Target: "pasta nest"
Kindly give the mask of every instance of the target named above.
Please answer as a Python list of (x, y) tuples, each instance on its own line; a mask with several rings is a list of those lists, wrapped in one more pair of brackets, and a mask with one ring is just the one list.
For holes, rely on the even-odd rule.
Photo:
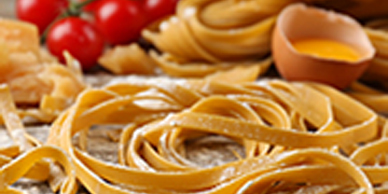
[[(388, 188), (383, 185), (387, 180), (386, 154), (388, 141), (386, 119), (380, 116), (376, 112), (345, 94), (325, 85), (298, 82), (290, 83), (279, 80), (266, 80), (237, 84), (227, 84), (215, 81), (193, 80), (170, 81), (155, 79), (148, 79), (114, 84), (98, 89), (88, 89), (81, 93), (73, 106), (64, 113), (53, 123), (47, 144), (34, 148), (9, 163), (1, 169), (3, 180), (3, 190), (20, 176), (26, 173), (37, 162), (44, 157), (53, 158), (43, 162), (55, 180), (51, 180), (62, 193), (75, 193), (77, 189), (76, 178), (90, 193), (278, 193), (282, 191), (295, 192), (349, 193), (358, 192), (365, 193), (386, 192)], [(243, 146), (245, 151), (237, 160), (220, 165), (204, 167), (197, 165), (185, 157), (185, 142), (191, 139), (206, 137), (211, 135), (224, 136)], [(87, 133), (91, 128), (102, 125), (111, 125), (122, 126), (118, 141), (118, 163), (108, 163), (94, 157), (87, 152)], [(59, 163), (63, 165), (66, 173), (60, 173)], [(29, 139), (25, 139), (26, 144), (32, 144)], [(38, 176), (30, 172), (30, 177)], [(74, 143), (74, 137), (79, 143)]]

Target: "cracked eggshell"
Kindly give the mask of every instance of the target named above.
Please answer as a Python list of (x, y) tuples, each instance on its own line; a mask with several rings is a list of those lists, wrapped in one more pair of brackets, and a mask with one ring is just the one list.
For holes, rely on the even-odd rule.
[[(335, 12), (307, 6), (303, 4), (292, 4), (284, 9), (279, 15), (272, 38), (272, 51), (276, 67), (281, 75), (286, 79), (290, 81), (311, 81), (323, 83), (342, 89), (346, 87), (351, 83), (359, 78), (367, 68), (375, 54), (375, 50), (360, 24), (351, 17)], [(360, 56), (358, 61), (353, 62), (322, 58), (310, 55), (298, 53), (292, 45), (293, 41), (308, 38), (319, 38), (328, 39), (344, 43), (356, 50)]]

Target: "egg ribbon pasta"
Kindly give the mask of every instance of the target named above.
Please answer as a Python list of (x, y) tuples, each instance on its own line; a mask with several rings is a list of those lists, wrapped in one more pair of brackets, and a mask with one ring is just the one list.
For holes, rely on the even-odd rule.
[(269, 53), (270, 49), (270, 38), (273, 26), (276, 20), (275, 14), (280, 11), (282, 7), (286, 5), (288, 1), (220, 1), (198, 0), (181, 1), (178, 5), (176, 16), (173, 16), (160, 24), (160, 32), (144, 31), (143, 36), (154, 44), (159, 49), (174, 56), (191, 61), (206, 61), (214, 63), (224, 61), (242, 61), (252, 59), (258, 59)]
[(28, 134), (25, 130), (22, 122), (19, 116), (12, 97), (10, 89), (5, 85), (0, 85), (0, 112), (3, 118), (9, 134), (14, 143), (10, 146), (0, 148), (0, 167), (1, 180), (0, 193), (17, 194), (25, 192), (8, 186), (23, 177), (39, 181), (45, 181), (50, 179), (50, 176), (57, 176), (61, 174), (54, 173), (54, 170), (58, 168), (58, 164), (62, 165), (67, 175), (60, 186), (61, 186), (61, 193), (76, 194), (77, 188), (75, 170), (71, 160), (63, 150), (54, 146), (45, 146), (38, 140)]
[[(5, 165), (11, 174), (18, 170), (12, 167), (30, 156), (38, 160), (34, 154), (41, 149), (47, 149), (57, 153), (53, 159), (57, 159), (65, 166), (66, 172), (58, 181), (65, 184), (61, 193), (70, 193), (77, 189), (75, 185), (67, 183), (74, 175), (90, 193), (254, 193), (303, 192), (342, 193), (384, 193), (388, 189), (383, 185), (388, 179), (386, 171), (386, 138), (388, 126), (385, 119), (373, 111), (347, 95), (327, 86), (310, 83), (289, 83), (278, 80), (265, 80), (235, 84), (228, 84), (211, 80), (184, 80), (172, 81), (147, 79), (114, 84), (98, 89), (88, 89), (81, 94), (74, 105), (63, 114), (53, 123), (48, 141), (45, 145), (33, 148)], [(245, 154), (238, 160), (221, 165), (202, 167), (185, 158), (185, 142), (191, 139), (205, 137), (210, 135), (218, 135), (227, 137), (240, 144), (245, 148)], [(118, 164), (108, 163), (96, 158), (87, 152), (87, 131), (95, 125), (123, 125), (118, 144)], [(1, 191), (12, 190), (8, 186), (10, 182), (2, 182)], [(63, 161), (66, 157), (61, 154), (58, 147), (64, 150), (69, 156), (68, 162)], [(74, 144), (73, 139), (78, 137), (78, 143)], [(3, 110), (3, 115), (11, 110)], [(16, 174), (22, 175), (25, 171)]]
[[(13, 101), (22, 102), (15, 93), (11, 80), (0, 86), (0, 111), (9, 135), (14, 142), (12, 146), (0, 148), (0, 193), (24, 193), (10, 186), (22, 177), (40, 181), (48, 181), (53, 192), (68, 194), (77, 193), (78, 187), (76, 180), (91, 193), (240, 193), (388, 193), (387, 143), (388, 127), (386, 118), (380, 114), (388, 112), (386, 94), (355, 82), (345, 94), (325, 85), (298, 82), (290, 83), (279, 80), (265, 80), (252, 82), (270, 66), (271, 59), (262, 59), (269, 51), (269, 38), (276, 15), (282, 8), (293, 1), (284, 0), (268, 1), (230, 1), (189, 0), (180, 2), (177, 15), (162, 22), (160, 31), (146, 30), (143, 35), (163, 51), (146, 53), (136, 45), (117, 47), (102, 57), (99, 62), (115, 73), (132, 73), (155, 74), (155, 68), (159, 67), (167, 74), (179, 77), (205, 77), (201, 79), (170, 80), (144, 79), (112, 84), (101, 88), (88, 88), (80, 94), (74, 104), (62, 113), (84, 87), (79, 67), (71, 56), (67, 55), (68, 67), (30, 63), (34, 66), (28, 75), (36, 77), (39, 83), (41, 77), (49, 76), (51, 80), (65, 78), (33, 101), (40, 103), (40, 110), (30, 111), (18, 110)], [(242, 146), (245, 151), (235, 161), (213, 166), (200, 166), (187, 158), (186, 141), (217, 135), (224, 136)], [(122, 126), (118, 141), (118, 163), (105, 162), (88, 152), (88, 133), (94, 126), (109, 125)], [(0, 39), (0, 45), (7, 45), (0, 49), (0, 57), (6, 58), (5, 62), (0, 62), (0, 68), (11, 68), (10, 64), (25, 64), (32, 61), (50, 61), (32, 44), (25, 44), (28, 48), (12, 47), (17, 44)], [(384, 77), (385, 41), (384, 21), (367, 24), (366, 31), (379, 52), (368, 73)], [(26, 132), (19, 117), (32, 116), (43, 121), (50, 121), (60, 114), (52, 125), (47, 143), (40, 142)], [(9, 63), (22, 59), (32, 60), (21, 63)], [(177, 39), (182, 34), (186, 39)], [(20, 54), (27, 58), (19, 58)], [(66, 89), (70, 85), (75, 87)]]
[(386, 71), (388, 68), (388, 50), (387, 52), (388, 46), (388, 19), (379, 19), (377, 20), (373, 20), (365, 25), (366, 26), (365, 30), (377, 52), (375, 57), (373, 60), (371, 66), (367, 70), (363, 78), (365, 80), (371, 82), (377, 82), (382, 86), (386, 88), (387, 76)]
[[(372, 61), (370, 67), (366, 71), (362, 77), (361, 80), (365, 82), (378, 87), (385, 90), (387, 89), (387, 78), (388, 74), (386, 73), (388, 69), (388, 51), (387, 53), (388, 45), (388, 19), (377, 19), (369, 22), (365, 25), (365, 30), (377, 52), (376, 55)], [(349, 92), (350, 95), (365, 104), (371, 108), (375, 111), (382, 114), (387, 114), (388, 110), (385, 105), (388, 101), (388, 96), (384, 92), (371, 87), (360, 82), (356, 82), (351, 85), (351, 89)]]
[(223, 0), (219, 1), (199, 0), (188, 0), (179, 3), (176, 15), (160, 22), (159, 27), (151, 26), (143, 32), (143, 37), (154, 45), (161, 53), (156, 52), (152, 48), (147, 55), (135, 44), (117, 47), (100, 57), (99, 62), (107, 69), (117, 74), (137, 73), (146, 74), (158, 73), (153, 70), (157, 67), (169, 76), (190, 78), (207, 76), (219, 71), (229, 70), (241, 66), (257, 66), (264, 73), (268, 68), (271, 61), (268, 57), (270, 49), (270, 40), (277, 13), (285, 6), (293, 1), (288, 0), (266, 1), (243, 1)]
[[(295, 2), (303, 2), (311, 4), (320, 4), (329, 7), (337, 7), (336, 2), (315, 0), (306, 1), (280, 0), (271, 1), (267, 0), (245, 0), (241, 1), (227, 0), (219, 0), (215, 1), (205, 0), (187, 0), (179, 3), (175, 15), (161, 22), (157, 30), (152, 29), (143, 31), (143, 36), (163, 52), (188, 61), (205, 61), (215, 63), (230, 61), (258, 60), (270, 52), (270, 42), (273, 28), (277, 15), (284, 7)], [(371, 1), (346, 1), (354, 7), (362, 7), (371, 2), (379, 2), (373, 0)]]
[[(290, 187), (288, 182), (305, 183), (304, 190), (313, 185), (319, 190), (323, 184), (330, 191), (341, 191), (351, 188), (355, 191), (358, 187), (369, 193), (374, 193), (373, 185), (382, 180), (371, 182), (364, 172), (348, 158), (340, 154), (338, 150), (363, 142), (380, 139), (379, 135), (382, 128), (377, 126), (377, 116), (374, 112), (348, 97), (331, 88), (322, 85), (297, 83), (289, 84), (279, 81), (272, 81), (234, 86), (226, 85), (214, 82), (199, 82), (195, 81), (184, 85), (154, 84), (140, 83), (111, 85), (104, 90), (97, 90), (83, 93), (74, 107), (59, 121), (54, 124), (56, 131), (52, 131), (50, 142), (63, 142), (58, 145), (67, 150), (79, 166), (79, 180), (93, 193), (112, 193), (119, 192), (116, 187), (121, 186), (132, 192), (147, 193), (190, 193), (194, 192), (211, 193), (250, 193), (254, 191), (268, 191)], [(247, 158), (212, 168), (202, 168), (193, 164), (179, 153), (186, 139), (210, 134), (208, 133), (227, 136), (245, 145)], [(86, 153), (85, 151), (66, 142), (74, 135), (88, 128), (93, 124), (106, 124), (114, 122), (116, 124), (128, 124), (123, 131), (120, 141), (120, 167), (102, 162)], [(134, 102), (145, 100), (144, 98), (152, 98), (163, 101), (163, 106), (151, 107), (141, 106)], [(318, 128), (314, 133), (302, 130), (310, 127), (304, 126), (307, 121)], [(68, 135), (67, 140), (56, 139), (56, 134), (63, 130)], [(289, 115), (298, 114), (305, 122), (296, 123)], [(143, 96), (150, 87), (156, 87), (155, 94)], [(152, 110), (153, 114), (143, 115), (139, 108), (148, 111)], [(308, 96), (317, 99), (317, 103), (304, 99)], [(131, 112), (137, 112), (136, 116), (124, 118), (117, 115), (135, 115)], [(91, 181), (92, 176), (102, 178)], [(257, 114), (266, 111), (274, 114)], [(327, 177), (327, 171), (333, 172), (331, 176)], [(282, 186), (275, 184), (278, 180), (282, 182)], [(348, 110), (343, 107), (351, 107), (355, 110)], [(96, 103), (103, 98), (103, 104)], [(355, 112), (362, 114), (354, 117)], [(293, 123), (301, 128), (292, 127)], [(226, 98), (220, 94), (229, 94)], [(322, 173), (317, 180), (317, 173)], [(87, 107), (81, 106), (83, 101)], [(91, 98), (98, 95), (99, 99)], [(114, 185), (106, 184), (105, 180)]]
[[(278, 13), (285, 7), (290, 4), (297, 2), (302, 2), (310, 4), (318, 4), (329, 7), (339, 7), (335, 1), (308, 0), (304, 1), (300, 0), (245, 0), (241, 1), (229, 0), (219, 0), (215, 1), (207, 0), (187, 0), (179, 3), (175, 15), (166, 19), (159, 24), (158, 29), (143, 30), (143, 37), (148, 40), (164, 53), (168, 53), (175, 57), (190, 61), (205, 61), (215, 63), (230, 61), (237, 61), (256, 60), (261, 58), (268, 54), (270, 50), (270, 43), (272, 32)], [(354, 7), (362, 7), (369, 2), (362, 2), (346, 1)]]
[[(270, 43), (273, 29), (278, 13), (287, 5), (298, 2), (325, 7), (329, 9), (340, 10), (359, 19), (372, 18), (387, 12), (384, 6), (374, 14), (370, 11), (376, 11), (376, 4), (381, 3), (375, 0), (369, 1), (345, 1), (309, 0), (244, 0), (240, 1), (230, 0), (186, 0), (179, 3), (175, 15), (164, 19), (157, 23), (150, 26), (142, 32), (142, 36), (161, 52), (155, 52), (153, 48), (147, 54), (135, 44), (117, 47), (102, 56), (99, 61), (104, 67), (117, 74), (139, 73), (146, 74), (158, 73), (154, 68), (159, 67), (165, 74), (175, 77), (203, 77), (210, 74), (239, 66), (257, 65), (265, 71), (268, 65), (264, 59), (270, 55)], [(378, 42), (382, 41), (380, 36), (367, 30), (370, 37)], [(376, 67), (384, 63), (377, 57), (374, 61)], [(384, 50), (380, 45), (385, 43), (377, 43), (378, 49)], [(375, 72), (372, 67), (371, 73)], [(372, 79), (376, 78), (371, 74)]]
[(253, 69), (257, 69), (258, 72), (256, 78), (265, 73), (270, 66), (272, 61), (272, 57), (257, 61), (233, 62), (224, 62), (215, 64), (204, 62), (192, 62), (179, 59), (167, 53), (160, 54), (153, 50), (147, 53), (135, 43), (124, 46), (117, 46), (110, 50), (99, 58), (99, 63), (107, 69), (116, 74), (129, 74), (133, 73), (147, 75), (155, 75), (164, 73), (172, 77), (195, 78), (201, 78), (222, 72), (222, 73), (238, 71), (242, 68)]

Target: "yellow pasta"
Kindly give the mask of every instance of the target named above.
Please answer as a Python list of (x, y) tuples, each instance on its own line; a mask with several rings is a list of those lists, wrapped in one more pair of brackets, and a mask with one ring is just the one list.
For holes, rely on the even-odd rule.
[[(7, 192), (13, 189), (7, 185), (25, 174), (34, 161), (38, 161), (43, 157), (50, 157), (64, 165), (66, 172), (54, 183), (62, 187), (61, 193), (71, 193), (76, 191), (75, 178), (91, 193), (271, 193), (284, 192), (361, 193), (383, 193), (388, 189), (382, 184), (388, 180), (386, 173), (386, 140), (387, 128), (386, 119), (347, 95), (327, 86), (313, 83), (289, 83), (279, 80), (263, 80), (256, 82), (243, 82), (239, 84), (224, 83), (213, 80), (151, 81), (135, 81), (110, 85), (100, 89), (88, 89), (81, 94), (74, 105), (64, 113), (53, 123), (48, 141), (45, 145), (31, 150), (13, 160), (3, 159), (7, 167), (2, 173), (15, 173), (3, 182), (0, 191)], [(211, 135), (226, 136), (245, 147), (245, 157), (229, 163), (206, 168), (195, 165), (183, 155), (185, 147), (183, 143), (193, 138), (205, 137)], [(80, 138), (79, 147), (71, 141), (76, 136), (81, 136), (94, 125), (124, 124), (119, 140), (119, 164), (107, 163), (94, 157), (87, 153), (86, 144), (87, 138)], [(40, 169), (56, 168), (46, 162), (41, 165)], [(12, 103), (3, 96), (8, 93), (4, 89), (1, 96), (3, 102)], [(22, 164), (26, 166), (22, 172), (15, 167)], [(28, 176), (38, 179), (32, 169)], [(10, 114), (11, 109), (3, 109), (2, 114)], [(59, 148), (69, 154), (68, 159)]]
[(104, 67), (116, 74), (128, 74), (132, 73), (141, 74), (156, 74), (156, 65), (137, 44), (131, 44), (127, 46), (116, 46), (111, 50), (105, 53), (100, 57), (98, 62)]
[(365, 30), (377, 51), (377, 53), (370, 66), (363, 77), (363, 79), (369, 82), (377, 83), (381, 85), (386, 89), (387, 77), (386, 73), (388, 68), (388, 51), (387, 53), (388, 45), (388, 24), (387, 19), (381, 19), (379, 20), (375, 20), (367, 23)]
[[(388, 97), (382, 92), (355, 82), (346, 93), (318, 83), (296, 82), (292, 83), (276, 79), (255, 80), (268, 69), (272, 61), (268, 56), (271, 32), (278, 12), (294, 0), (266, 0), (234, 1), (187, 0), (180, 3), (176, 15), (161, 23), (159, 31), (147, 30), (142, 34), (163, 52), (146, 53), (136, 45), (116, 47), (99, 59), (100, 63), (115, 73), (130, 73), (157, 74), (157, 67), (170, 76), (193, 78), (181, 80), (164, 80), (152, 79), (113, 84), (100, 88), (88, 88), (76, 97), (84, 88), (81, 71), (72, 57), (67, 53), (68, 67), (41, 64), (46, 61), (35, 43), (25, 45), (33, 48), (17, 48), (13, 42), (0, 39), (0, 57), (5, 58), (0, 64), (0, 72), (9, 72), (11, 67), (30, 62), (33, 66), (21, 72), (33, 80), (32, 87), (40, 83), (47, 86), (26, 95), (25, 91), (17, 89), (21, 82), (18, 76), (1, 77), (0, 81), (9, 85), (0, 85), (0, 113), (9, 135), (14, 142), (12, 146), (0, 148), (0, 193), (24, 193), (11, 185), (23, 177), (40, 181), (48, 181), (53, 192), (71, 194), (79, 192), (77, 181), (91, 193), (99, 194), (156, 193), (248, 194), (253, 193), (388, 193), (388, 139), (388, 121), (382, 114), (388, 112)], [(244, 154), (236, 153), (237, 160), (219, 165), (205, 167), (195, 164), (186, 157), (186, 141), (210, 136), (224, 136), (244, 148)], [(97, 125), (108, 125), (123, 126), (118, 137), (118, 163), (107, 163), (93, 156), (87, 151), (88, 131)], [(382, 20), (367, 25), (366, 31), (377, 49), (378, 53), (364, 79), (384, 82), (386, 78), (387, 45), (386, 22)], [(21, 119), (25, 116), (32, 116), (42, 121), (49, 122), (53, 121), (47, 143), (40, 142), (26, 132)], [(39, 103), (39, 110), (18, 110), (14, 103), (29, 102)], [(39, 76), (61, 81), (44, 82)], [(33, 43), (37, 39), (28, 39)], [(350, 11), (358, 11), (352, 7)]]
[[(387, 89), (387, 83), (388, 74), (386, 73), (388, 70), (388, 29), (388, 19), (376, 19), (378, 20), (373, 20), (367, 23), (365, 30), (377, 52), (370, 66), (366, 71), (362, 77), (361, 80), (373, 85), (377, 85), (379, 87), (383, 89)], [(373, 109), (377, 112), (385, 114), (387, 113), (387, 108), (385, 105), (388, 101), (388, 96), (383, 92), (370, 88), (359, 83), (354, 83), (352, 87), (353, 91), (349, 94)]]
[[(142, 32), (143, 37), (155, 46), (160, 53), (151, 49), (147, 55), (143, 52), (139, 53), (137, 45), (130, 45), (126, 47), (117, 47), (100, 58), (100, 62), (108, 69), (117, 74), (125, 74), (133, 72), (149, 74), (156, 65), (164, 73), (173, 77), (201, 77), (238, 66), (246, 66), (257, 65), (265, 71), (267, 66), (261, 61), (270, 54), (270, 45), (273, 28), (278, 13), (286, 6), (296, 2), (301, 2), (344, 12), (360, 19), (366, 19), (384, 16), (388, 10), (382, 3), (376, 0), (364, 1), (349, 0), (342, 2), (319, 0), (245, 0), (241, 1), (229, 0), (212, 1), (208, 0), (186, 0), (179, 3), (175, 15), (150, 26)], [(370, 79), (385, 79), (383, 71), (378, 71), (388, 64), (378, 56), (369, 71), (364, 77)], [(375, 32), (370, 29), (366, 30), (379, 53), (385, 53), (386, 41), (381, 39), (384, 34), (381, 29)], [(381, 22), (373, 22), (366, 26), (381, 28), (387, 23)]]

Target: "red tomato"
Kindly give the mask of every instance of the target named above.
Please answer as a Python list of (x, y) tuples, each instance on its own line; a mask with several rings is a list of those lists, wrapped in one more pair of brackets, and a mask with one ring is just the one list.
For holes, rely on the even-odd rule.
[(30, 22), (38, 26), (40, 34), (42, 34), (49, 24), (66, 9), (69, 3), (67, 0), (17, 0), (16, 6), (16, 10), (18, 18), (25, 21)]
[(142, 7), (140, 1), (122, 0), (101, 0), (98, 5), (99, 5), (95, 11), (95, 16), (96, 24), (99, 29), (102, 33), (106, 41), (112, 44), (126, 44), (136, 40), (140, 37), (140, 33), (146, 24), (146, 19), (142, 11)]
[[(94, 0), (94, 1), (90, 3), (83, 7), (83, 11), (84, 10), (88, 12), (93, 12), (97, 9), (98, 5), (98, 3), (101, 1), (99, 0)], [(81, 3), (86, 1), (88, 0), (77, 0), (77, 2)]]
[(67, 50), (71, 54), (81, 62), (82, 68), (86, 70), (95, 65), (98, 58), (102, 53), (104, 46), (104, 42), (102, 37), (98, 30), (90, 23), (77, 17), (69, 17), (60, 20), (54, 23), (50, 29), (47, 36), (47, 45), (50, 52), (64, 62), (63, 51)]
[(178, 0), (145, 0), (144, 5), (144, 9), (147, 15), (148, 21), (148, 22), (152, 22), (162, 18), (166, 16), (171, 15), (175, 13), (176, 5), (177, 7)]

